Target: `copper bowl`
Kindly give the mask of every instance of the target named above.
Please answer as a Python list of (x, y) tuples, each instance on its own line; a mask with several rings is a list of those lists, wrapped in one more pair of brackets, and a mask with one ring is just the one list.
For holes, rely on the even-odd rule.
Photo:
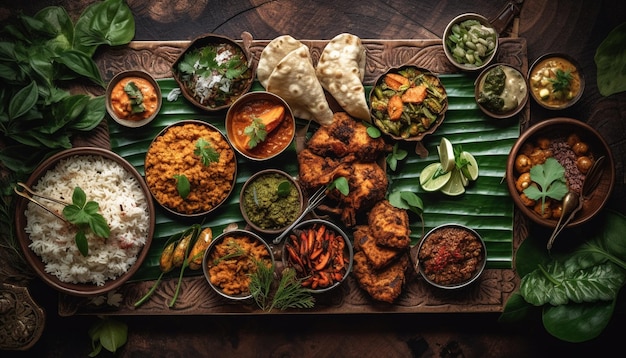
[[(235, 152), (227, 138), (216, 126), (200, 120), (181, 120), (164, 128), (153, 140), (147, 150), (144, 163), (145, 179), (150, 192), (157, 203), (168, 212), (176, 216), (186, 218), (195, 218), (205, 216), (220, 207), (230, 196), (236, 184), (237, 174), (237, 160)], [(219, 199), (209, 207), (205, 204), (209, 201), (208, 197), (217, 194), (213, 191), (207, 194), (203, 189), (208, 185), (197, 178), (187, 178), (190, 182), (191, 191), (186, 199), (173, 198), (173, 193), (178, 191), (178, 179), (174, 178), (175, 173), (164, 178), (163, 169), (151, 161), (158, 162), (165, 160), (171, 165), (183, 171), (189, 168), (184, 165), (200, 166), (205, 173), (213, 171), (210, 165), (217, 165), (211, 162), (208, 166), (199, 164), (201, 160), (199, 156), (192, 152), (196, 150), (198, 140), (204, 137), (194, 138), (198, 136), (197, 131), (186, 130), (183, 134), (184, 126), (193, 126), (190, 128), (203, 129), (214, 134), (220, 140), (220, 163), (223, 159), (229, 167), (233, 169), (232, 177), (229, 182), (228, 189), (219, 194)], [(175, 143), (167, 143), (166, 149), (156, 142), (163, 140), (167, 134), (168, 141), (173, 139)], [(184, 158), (181, 154), (183, 150), (190, 152)], [(169, 131), (178, 131), (173, 134), (174, 138), (169, 137)], [(220, 171), (218, 175), (227, 175), (226, 171)], [(182, 143), (189, 147), (181, 148)], [(171, 149), (175, 144), (178, 149)], [(203, 138), (208, 142), (211, 138)], [(211, 180), (206, 177), (202, 180)]]
[[(507, 162), (506, 173), (506, 180), (509, 191), (517, 208), (527, 217), (536, 223), (549, 228), (554, 228), (559, 220), (555, 217), (551, 218), (543, 218), (540, 214), (541, 210), (535, 211), (534, 207), (525, 205), (516, 187), (516, 183), (521, 173), (515, 168), (518, 156), (526, 151), (527, 146), (537, 147), (538, 139), (547, 139), (551, 141), (558, 139), (565, 140), (572, 134), (577, 135), (582, 142), (586, 143), (593, 158), (598, 158), (602, 156), (606, 158), (600, 182), (593, 191), (591, 197), (584, 201), (583, 207), (566, 227), (568, 228), (575, 227), (587, 222), (600, 212), (607, 202), (615, 182), (615, 170), (613, 158), (608, 144), (594, 128), (583, 122), (575, 119), (561, 117), (546, 120), (532, 126), (522, 133), (511, 149)], [(559, 209), (560, 201), (555, 200), (553, 208)], [(542, 152), (536, 152), (539, 156)]]
[[(281, 233), (304, 211), (305, 201), (303, 190), (297, 181), (287, 173), (281, 170), (275, 169), (266, 169), (258, 172), (251, 176), (244, 184), (241, 190), (239, 204), (242, 215), (247, 224), (251, 227), (253, 231), (266, 235), (277, 235)], [(265, 187), (266, 190), (273, 190), (272, 199), (257, 197), (253, 191), (253, 185), (265, 176), (272, 176), (280, 178), (284, 181), (288, 182), (296, 193), (298, 206), (294, 212), (293, 220), (287, 220), (280, 224), (273, 217), (285, 209), (276, 203), (284, 201), (276, 194), (278, 188), (271, 188)], [(251, 218), (251, 209), (248, 205), (255, 205), (253, 200), (249, 199), (251, 195), (256, 200), (260, 200), (259, 209), (263, 214), (264, 219), (261, 221)]]
[[(585, 86), (585, 78), (580, 65), (574, 58), (566, 54), (560, 53), (548, 53), (536, 59), (530, 67), (528, 74), (529, 91), (534, 101), (545, 109), (554, 110), (562, 110), (573, 106), (582, 97)], [(550, 76), (542, 76), (539, 70), (543, 68), (551, 68), (551, 66), (544, 66), (550, 61), (556, 61), (555, 63), (563, 64), (572, 76), (572, 81), (575, 85), (570, 94), (565, 101), (555, 101), (552, 97), (551, 87), (547, 87), (551, 81), (546, 78), (554, 78), (554, 72), (549, 70)], [(540, 91), (542, 88), (546, 91), (548, 99), (542, 98)]]
[[(147, 238), (144, 245), (137, 254), (136, 262), (129, 268), (127, 272), (116, 278), (106, 280), (104, 285), (99, 286), (94, 283), (73, 283), (61, 281), (57, 276), (46, 272), (46, 266), (42, 260), (29, 246), (31, 242), (30, 235), (24, 231), (28, 221), (25, 214), (29, 201), (22, 197), (17, 197), (16, 206), (16, 217), (15, 222), (17, 239), (27, 261), (39, 277), (46, 283), (60, 292), (75, 296), (90, 296), (99, 295), (120, 287), (137, 271), (146, 257), (154, 234), (155, 220), (155, 208), (147, 187), (142, 177), (132, 165), (114, 152), (100, 148), (92, 147), (78, 147), (59, 152), (42, 162), (29, 177), (25, 184), (32, 189), (46, 173), (54, 168), (61, 161), (77, 156), (98, 156), (116, 162), (135, 179), (140, 187), (146, 202), (149, 218)], [(90, 193), (86, 193), (88, 201)], [(110, 237), (107, 241), (116, 239)], [(49, 203), (43, 200), (44, 204)]]
[[(434, 133), (444, 120), (446, 111), (448, 107), (448, 99), (446, 90), (438, 76), (426, 69), (411, 65), (406, 65), (399, 67), (390, 69), (377, 78), (370, 92), (369, 97), (371, 119), (372, 123), (384, 133), (395, 140), (401, 141), (416, 142), (418, 148), (422, 147), (421, 142), (425, 136)], [(390, 121), (389, 111), (386, 102), (393, 94), (399, 95), (406, 92), (400, 91), (394, 91), (385, 83), (385, 79), (388, 74), (394, 74), (407, 73), (404, 71), (409, 71), (425, 76), (430, 79), (431, 83), (440, 88), (443, 99), (436, 102), (441, 104), (436, 110), (428, 109), (427, 103), (435, 99), (433, 95), (428, 92), (426, 97), (423, 102), (417, 105), (418, 109), (416, 113), (404, 114), (411, 117), (411, 125), (406, 124), (402, 125), (403, 130), (402, 133), (391, 129), (385, 123)], [(426, 107), (434, 118), (429, 118), (422, 113), (422, 106)], [(398, 122), (405, 123), (401, 118)], [(408, 108), (408, 106), (403, 106), (403, 108)]]
[[(466, 13), (457, 16), (451, 20), (445, 29), (442, 37), (444, 53), (448, 59), (454, 66), (463, 71), (472, 72), (478, 71), (483, 69), (489, 65), (495, 57), (497, 53), (499, 45), (499, 35), (488, 19), (481, 15), (474, 13)], [(460, 62), (456, 57), (454, 51), (456, 44), (450, 39), (454, 34), (454, 29), (456, 25), (469, 20), (474, 20), (479, 22), (483, 27), (493, 29), (493, 33), (495, 37), (495, 41), (492, 49), (488, 49), (488, 55), (481, 56), (482, 60), (481, 64), (474, 64), (465, 62)], [(466, 48), (462, 51), (468, 50), (468, 52), (473, 51), (472, 49)], [(464, 44), (460, 47), (463, 48)]]
[[(458, 224), (443, 224), (432, 229), (422, 238), (418, 246), (416, 262), (419, 272), (426, 282), (435, 287), (445, 289), (457, 289), (465, 287), (473, 283), (480, 277), (486, 265), (487, 257), (486, 245), (481, 236), (474, 230), (466, 226)], [(458, 272), (463, 270), (448, 270), (447, 265), (452, 265), (464, 268), (472, 263), (474, 270), (466, 277), (449, 277), (445, 275), (437, 275), (436, 270)], [(462, 252), (445, 250), (451, 247), (455, 247)], [(447, 243), (446, 240), (451, 240), (455, 243)]]
[[(519, 70), (506, 64), (497, 63), (485, 68), (477, 78), (475, 82), (475, 99), (480, 109), (489, 116), (496, 119), (503, 119), (513, 117), (522, 111), (528, 100), (528, 87), (524, 76)], [(484, 91), (485, 81), (489, 74), (498, 67), (502, 68), (506, 76), (506, 84), (503, 92), (514, 97), (509, 100), (517, 105), (504, 110), (495, 109), (488, 104), (484, 99), (491, 94), (487, 91)], [(502, 94), (496, 96), (502, 98)]]
[[(224, 36), (213, 34), (208, 34), (199, 37), (192, 41), (186, 49), (181, 53), (172, 66), (172, 73), (175, 80), (181, 89), (183, 96), (196, 107), (205, 111), (218, 111), (230, 107), (235, 100), (250, 90), (255, 78), (255, 69), (252, 55), (242, 46), (233, 40)], [(215, 47), (223, 44), (232, 46), (245, 57), (248, 68), (238, 79), (232, 82), (230, 88), (235, 88), (231, 92), (219, 99), (214, 101), (206, 101), (195, 95), (191, 90), (193, 81), (191, 74), (183, 72), (179, 69), (179, 65), (184, 62), (187, 55), (209, 46)]]
[[(226, 130), (226, 134), (235, 149), (239, 154), (248, 159), (254, 161), (262, 161), (271, 159), (277, 157), (287, 149), (291, 144), (295, 136), (295, 119), (290, 107), (281, 97), (272, 93), (264, 91), (250, 92), (237, 99), (227, 111), (225, 122)], [(245, 140), (248, 137), (244, 130), (251, 124), (254, 117), (258, 117), (269, 112), (271, 107), (276, 107), (278, 106), (283, 107), (284, 112), (283, 117), (278, 126), (267, 134), (264, 140), (251, 149), (245, 146)]]
[[(106, 108), (108, 113), (114, 121), (123, 126), (133, 128), (141, 127), (149, 123), (157, 116), (162, 104), (162, 96), (160, 88), (156, 80), (148, 73), (144, 71), (134, 70), (127, 71), (123, 71), (115, 75), (109, 83), (106, 90)], [(144, 93), (144, 104), (147, 100), (149, 106), (152, 101), (154, 107), (149, 109), (153, 113), (144, 118), (142, 117), (135, 119), (129, 119), (125, 117), (121, 117), (116, 110), (112, 102), (112, 94), (115, 87), (122, 81), (126, 82), (130, 78), (137, 78), (147, 82), (146, 86), (151, 86), (154, 90), (154, 97), (146, 99)]]
[[(300, 223), (293, 228), (290, 233), (285, 239), (282, 251), (282, 262), (284, 267), (290, 267), (296, 269), (296, 278), (304, 280), (303, 284), (311, 293), (322, 293), (334, 289), (343, 283), (351, 271), (353, 266), (354, 254), (352, 243), (348, 236), (336, 225), (329, 221), (321, 219), (310, 219)], [(324, 255), (331, 252), (327, 247), (324, 248), (325, 252), (317, 256), (312, 255), (317, 244), (313, 243), (313, 247), (304, 254), (299, 250), (291, 251), (294, 247), (299, 247), (301, 243), (301, 233), (304, 231), (320, 229), (322, 227), (336, 237), (340, 237), (343, 242), (342, 256), (338, 257), (327, 256), (329, 262), (325, 269), (316, 270), (312, 275), (310, 271), (305, 272), (297, 269), (302, 266), (296, 261), (294, 261), (294, 256), (306, 261), (308, 265), (314, 266), (319, 263)], [(324, 271), (336, 260), (337, 266), (343, 256), (343, 272), (340, 272), (340, 277), (330, 278), (330, 283), (326, 285), (321, 285), (317, 286), (314, 282), (320, 277), (319, 272)], [(304, 258), (303, 255), (308, 255), (308, 258)], [(313, 259), (310, 257), (317, 257)]]
[[(257, 247), (261, 246), (265, 248), (267, 252), (264, 258), (256, 257), (255, 260), (266, 260), (273, 270), (275, 266), (275, 261), (273, 253), (270, 246), (258, 235), (250, 231), (239, 229), (235, 229), (225, 232), (213, 239), (204, 254), (202, 267), (205, 278), (213, 290), (222, 297), (237, 301), (244, 301), (252, 299), (252, 294), (244, 287), (239, 287), (240, 293), (228, 292), (220, 284), (229, 284), (225, 281), (219, 282), (212, 281), (211, 277), (216, 274), (214, 270), (219, 270), (218, 265), (223, 262), (222, 258), (226, 257), (226, 254), (222, 255), (221, 251), (217, 251), (220, 245), (224, 251), (225, 240), (232, 240), (242, 247), (241, 241)], [(236, 266), (237, 271), (240, 275), (238, 277), (243, 280), (245, 276), (251, 274), (252, 271), (243, 272), (243, 271), (258, 263), (253, 260), (247, 264), (235, 265), (225, 265), (219, 266), (224, 270), (228, 270)], [(234, 255), (227, 260), (231, 261), (251, 260), (250, 256), (253, 252), (244, 248), (245, 254), (241, 255)], [(252, 251), (258, 253), (262, 251), (257, 249)]]

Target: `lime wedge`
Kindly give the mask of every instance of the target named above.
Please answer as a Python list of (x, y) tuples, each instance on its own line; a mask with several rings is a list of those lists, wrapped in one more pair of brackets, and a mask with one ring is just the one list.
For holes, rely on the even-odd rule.
[(479, 175), (478, 164), (476, 160), (472, 154), (463, 150), (460, 155), (461, 160), (465, 159), (469, 163), (462, 167), (461, 170), (464, 176), (468, 179), (473, 181), (477, 179)]
[(451, 171), (451, 177), (445, 185), (440, 188), (440, 191), (445, 194), (451, 196), (457, 196), (462, 194), (465, 192), (465, 188), (462, 177), (463, 175), (459, 170), (455, 168), (455, 169)]
[(431, 192), (432, 191), (436, 191), (443, 187), (450, 180), (452, 172), (444, 172), (442, 167), (440, 163), (431, 163), (422, 170), (419, 177), (420, 184), (423, 190)]
[(448, 172), (452, 170), (455, 166), (455, 157), (453, 147), (451, 142), (446, 138), (442, 137), (440, 144), (438, 147), (438, 151), (441, 164), (442, 169), (443, 168), (444, 172)]

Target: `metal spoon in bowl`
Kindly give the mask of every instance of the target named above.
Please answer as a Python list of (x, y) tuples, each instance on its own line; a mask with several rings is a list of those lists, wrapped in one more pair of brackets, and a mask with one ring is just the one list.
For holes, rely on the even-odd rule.
[(321, 186), (309, 199), (307, 205), (304, 209), (300, 216), (290, 225), (277, 237), (273, 241), (274, 244), (279, 244), (289, 233), (309, 212), (314, 209), (323, 201), (326, 196), (326, 186)]
[[(602, 166), (604, 163), (605, 157), (601, 155), (593, 164), (586, 174), (581, 191), (582, 196), (575, 192), (570, 191), (564, 196), (562, 206), (562, 213), (552, 234), (547, 243), (547, 249), (550, 250), (557, 236), (569, 223), (572, 220), (576, 213), (582, 209), (584, 201), (588, 199), (599, 182), (601, 178)], [(565, 222), (562, 222), (564, 218), (566, 218)]]
[[(49, 197), (36, 193), (25, 184), (19, 181), (14, 188), (16, 194), (23, 197), (39, 206), (54, 215), (58, 218), (66, 223), (69, 223), (69, 221), (55, 210), (48, 207), (37, 200), (33, 197), (37, 197), (60, 204), (66, 206), (71, 204), (69, 203), (55, 198)], [(21, 188), (21, 190), (17, 188)]]

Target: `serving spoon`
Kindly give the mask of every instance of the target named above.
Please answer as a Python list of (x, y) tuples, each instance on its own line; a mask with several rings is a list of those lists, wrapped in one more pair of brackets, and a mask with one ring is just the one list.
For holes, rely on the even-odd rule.
[[(49, 197), (39, 194), (35, 192), (25, 184), (19, 181), (14, 188), (15, 193), (23, 197), (39, 206), (54, 215), (61, 220), (69, 224), (69, 221), (63, 216), (56, 211), (48, 207), (37, 200), (33, 197), (37, 197), (60, 204), (66, 206), (70, 205), (70, 203), (55, 198)], [(20, 191), (18, 187), (22, 189)]]
[[(553, 232), (548, 241), (547, 245), (547, 249), (550, 250), (556, 238), (565, 226), (566, 227), (573, 218), (577, 212), (581, 210), (585, 201), (589, 198), (595, 188), (601, 179), (602, 166), (606, 157), (602, 156), (596, 160), (588, 171), (583, 182), (581, 192), (582, 196), (573, 191), (568, 191), (563, 198), (562, 207), (562, 213)], [(562, 221), (566, 218), (565, 222)]]

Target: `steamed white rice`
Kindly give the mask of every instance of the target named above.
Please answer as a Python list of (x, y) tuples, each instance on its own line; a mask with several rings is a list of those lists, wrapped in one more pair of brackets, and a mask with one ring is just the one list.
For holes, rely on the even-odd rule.
[[(100, 207), (100, 212), (106, 220), (110, 228), (110, 235), (108, 239), (97, 238), (90, 230), (87, 235), (89, 254), (85, 257), (79, 252), (75, 243), (76, 229), (74, 225), (68, 225), (55, 216), (30, 202), (25, 213), (27, 223), (25, 230), (29, 235), (32, 242), (29, 246), (45, 263), (45, 271), (57, 277), (60, 281), (70, 283), (91, 283), (100, 286), (104, 285), (106, 280), (112, 280), (127, 272), (136, 261), (139, 252), (148, 238), (149, 218), (147, 200), (137, 180), (121, 165), (113, 160), (95, 155), (76, 155), (62, 160), (52, 169), (47, 171), (33, 187), (34, 191), (43, 195), (71, 202), (74, 189), (77, 185), (85, 192), (87, 201), (96, 201)], [(60, 214), (64, 206), (40, 199), (47, 207), (57, 209)]]

